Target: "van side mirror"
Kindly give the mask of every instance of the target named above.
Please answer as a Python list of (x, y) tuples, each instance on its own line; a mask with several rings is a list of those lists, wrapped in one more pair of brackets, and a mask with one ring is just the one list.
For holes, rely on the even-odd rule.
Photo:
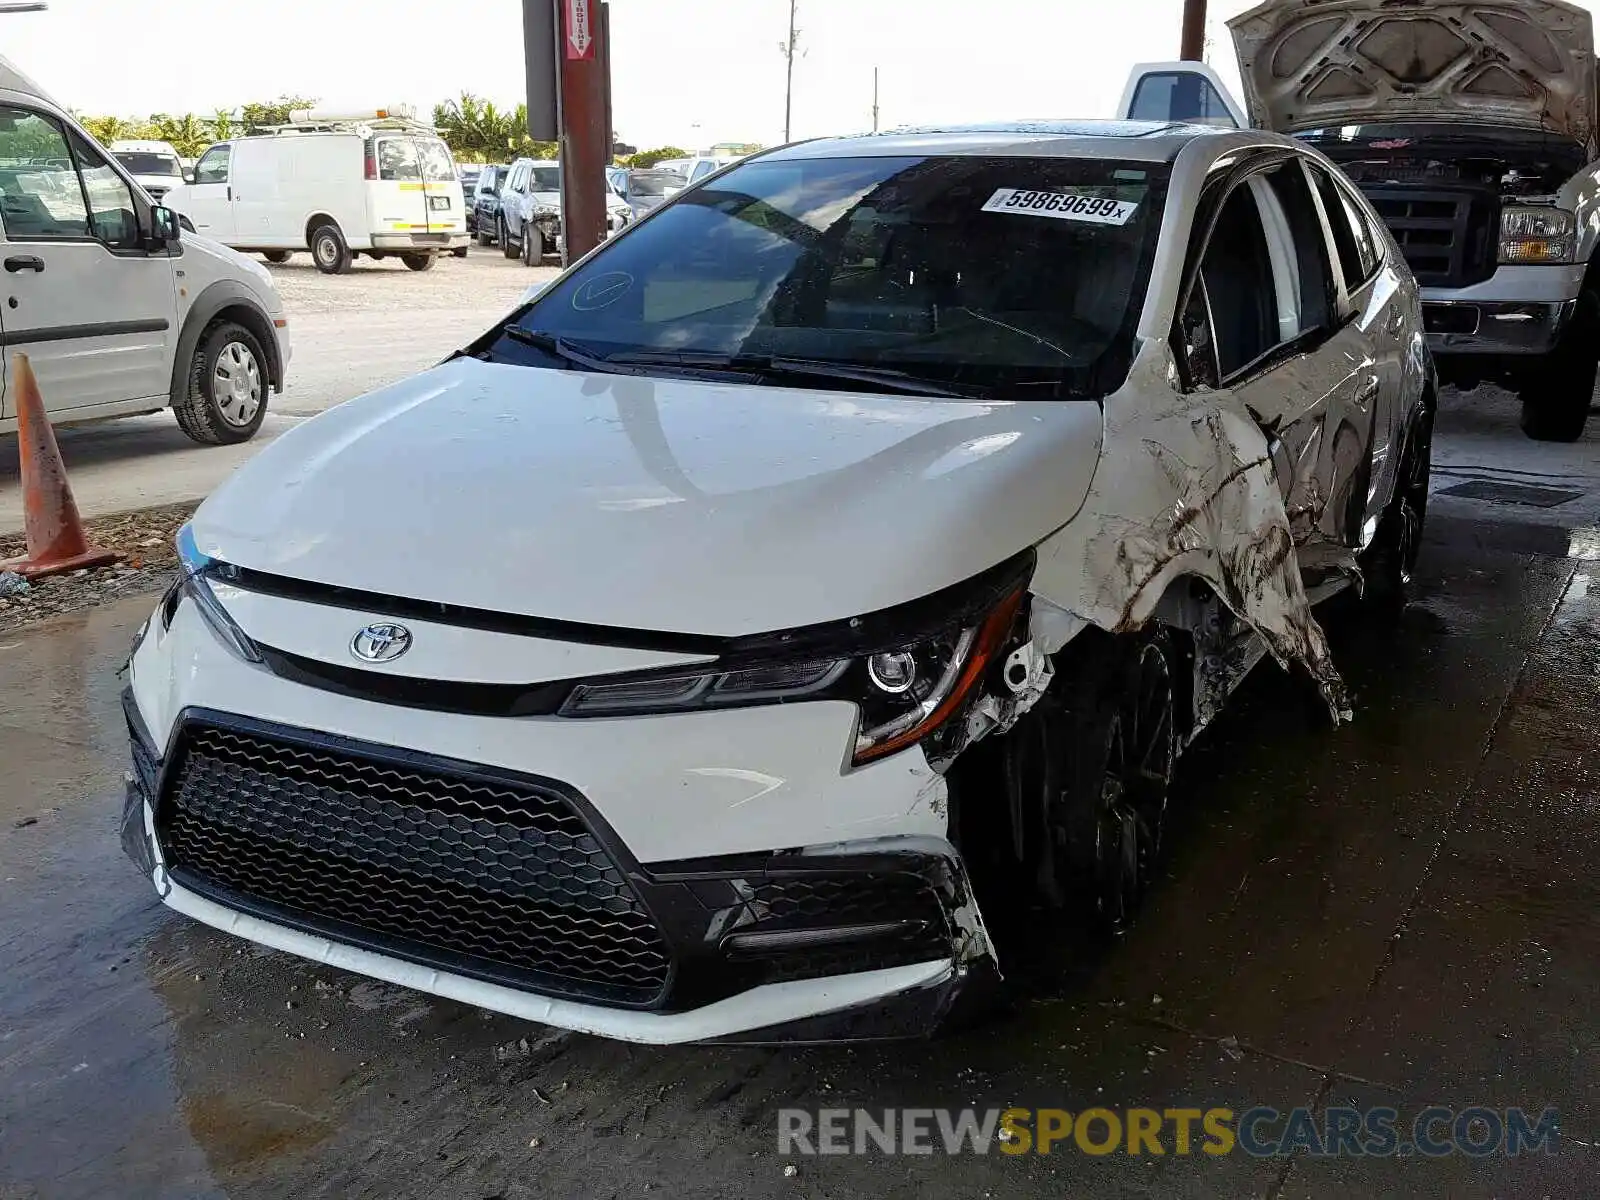
[(181, 240), (180, 216), (172, 209), (159, 205), (151, 207), (151, 230), (150, 241), (152, 249), (159, 249), (178, 244)]
[(195, 183), (195, 171), (191, 168), (186, 167), (182, 169), (182, 177), (186, 185)]

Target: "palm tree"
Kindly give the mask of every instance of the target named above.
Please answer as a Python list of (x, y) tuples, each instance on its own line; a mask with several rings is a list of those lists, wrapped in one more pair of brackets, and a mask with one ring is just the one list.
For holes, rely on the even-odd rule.
[(115, 116), (83, 117), (80, 124), (101, 144), (108, 145), (114, 141), (127, 136), (130, 126), (126, 120)]
[(218, 110), (210, 120), (210, 137), (213, 142), (219, 142), (231, 140), (234, 135), (234, 123), (232, 113), (226, 110)]

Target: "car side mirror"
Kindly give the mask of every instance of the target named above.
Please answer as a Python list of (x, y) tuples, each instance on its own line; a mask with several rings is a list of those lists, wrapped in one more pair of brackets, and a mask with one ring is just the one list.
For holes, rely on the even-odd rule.
[(184, 168), (181, 173), (185, 184), (193, 184), (195, 181), (195, 174), (192, 168)]
[(152, 249), (161, 249), (177, 244), (181, 241), (181, 227), (179, 214), (166, 206), (156, 205), (151, 207), (151, 233), (150, 240)]

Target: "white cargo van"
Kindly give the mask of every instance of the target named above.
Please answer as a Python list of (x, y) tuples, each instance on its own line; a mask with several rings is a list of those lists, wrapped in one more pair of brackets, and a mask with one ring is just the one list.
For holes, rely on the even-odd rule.
[(291, 114), (291, 123), (267, 133), (212, 145), (197, 162), (193, 182), (168, 192), (165, 202), (189, 220), (196, 231), (237, 249), (261, 252), (272, 262), (285, 262), (293, 251), (309, 249), (318, 268), (327, 273), (345, 273), (358, 253), (377, 259), (395, 254), (412, 270), (429, 270), (439, 254), (467, 248), (465, 197), (449, 150), (431, 127), (418, 123), (403, 109), (377, 109), (362, 113), (301, 110)]
[(11, 352), (28, 354), (49, 419), (58, 424), (148, 413), (171, 407), (184, 433), (204, 444), (242, 442), (261, 426), (270, 392), (282, 390), (290, 353), (286, 315), (270, 271), (220, 244), (181, 230), (176, 212), (153, 203), (128, 170), (30, 79), (0, 57), (0, 389), (0, 435), (18, 427)]

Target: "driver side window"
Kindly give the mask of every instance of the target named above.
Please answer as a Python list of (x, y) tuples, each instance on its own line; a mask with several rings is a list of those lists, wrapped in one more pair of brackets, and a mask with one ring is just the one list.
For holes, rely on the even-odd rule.
[(71, 141), (88, 201), (93, 236), (112, 248), (135, 248), (139, 242), (138, 222), (133, 195), (128, 185), (115, 171), (100, 152), (74, 132)]
[(194, 185), (228, 183), (231, 147), (225, 144), (212, 147), (201, 158), (196, 165), (194, 172)]

